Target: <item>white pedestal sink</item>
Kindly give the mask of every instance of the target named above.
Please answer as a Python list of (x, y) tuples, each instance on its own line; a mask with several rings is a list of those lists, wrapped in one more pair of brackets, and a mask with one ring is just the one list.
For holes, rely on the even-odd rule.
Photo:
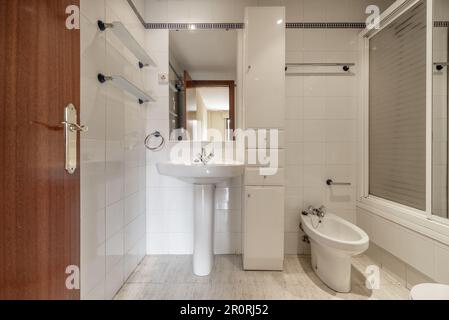
[(213, 247), (214, 225), (214, 214), (215, 192), (216, 184), (220, 183), (228, 179), (240, 176), (244, 173), (244, 165), (240, 163), (230, 163), (218, 164), (214, 163), (206, 165), (193, 163), (172, 163), (169, 162), (157, 164), (158, 171), (162, 175), (174, 177), (189, 183), (194, 184), (195, 197), (194, 236), (194, 247), (193, 268), (195, 275), (202, 276), (208, 276), (212, 270), (214, 259)]

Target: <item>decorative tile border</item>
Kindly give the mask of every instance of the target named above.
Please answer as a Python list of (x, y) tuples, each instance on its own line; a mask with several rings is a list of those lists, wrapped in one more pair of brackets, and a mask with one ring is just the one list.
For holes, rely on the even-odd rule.
[[(146, 23), (145, 26), (148, 29), (158, 29), (181, 30), (198, 29), (202, 30), (209, 29), (244, 29), (244, 23)], [(364, 29), (367, 25), (364, 23), (348, 23), (344, 22), (340, 23), (336, 22), (332, 23), (322, 23), (316, 22), (307, 23), (297, 22), (295, 23), (286, 23), (286, 28), (289, 29)]]
[(435, 21), (434, 23), (434, 27), (442, 27), (449, 28), (449, 21)]
[(363, 29), (366, 27), (366, 23), (354, 22), (322, 22), (324, 23), (318, 22), (298, 22), (290, 23), (286, 22), (286, 28), (289, 29)]
[[(144, 19), (136, 7), (132, 0), (127, 0), (127, 1), (140, 21), (146, 29), (181, 30), (188, 30), (197, 29), (202, 30), (223, 29), (227, 30), (236, 29), (244, 29), (244, 23), (146, 23)], [(367, 24), (363, 22), (286, 22), (286, 29), (365, 29)], [(434, 27), (442, 27), (449, 28), (449, 21), (434, 21)]]
[(227, 29), (225, 30), (234, 29), (244, 29), (244, 23), (145, 23), (144, 26), (148, 29), (157, 29), (180, 30), (188, 30), (197, 29), (201, 30), (214, 29)]

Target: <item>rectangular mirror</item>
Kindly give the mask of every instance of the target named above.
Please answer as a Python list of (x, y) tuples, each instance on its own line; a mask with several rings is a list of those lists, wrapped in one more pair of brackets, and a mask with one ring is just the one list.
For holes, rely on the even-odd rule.
[(178, 30), (170, 32), (170, 123), (171, 141), (232, 141), (235, 127), (236, 103), (237, 55), (237, 47), (238, 36), (236, 30)]
[(448, 65), (449, 29), (449, 1), (445, 0), (434, 0), (433, 4), (434, 8), (433, 45), (433, 124), (433, 143), (432, 186), (432, 214), (438, 217), (448, 219), (448, 116)]

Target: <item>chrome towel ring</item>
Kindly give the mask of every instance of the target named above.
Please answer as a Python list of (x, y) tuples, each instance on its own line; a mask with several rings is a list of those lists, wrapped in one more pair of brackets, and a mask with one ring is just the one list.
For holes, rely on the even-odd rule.
[[(165, 139), (161, 134), (159, 131), (155, 131), (146, 137), (145, 142), (145, 147), (149, 150), (155, 152), (159, 151), (164, 147), (165, 143)], [(161, 141), (159, 145), (155, 147), (150, 145), (151, 140), (155, 139), (153, 138), (160, 139), (160, 141)]]

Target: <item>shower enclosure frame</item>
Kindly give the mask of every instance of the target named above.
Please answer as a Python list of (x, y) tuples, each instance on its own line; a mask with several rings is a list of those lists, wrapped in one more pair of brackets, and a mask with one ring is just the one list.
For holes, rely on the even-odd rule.
[[(361, 111), (359, 115), (359, 133), (360, 139), (358, 145), (358, 176), (357, 207), (364, 209), (393, 222), (449, 245), (449, 220), (436, 216), (432, 214), (432, 124), (433, 84), (433, 0), (398, 0), (380, 16), (380, 28), (371, 30), (367, 28), (360, 33), (359, 38), (361, 65), (360, 98)], [(369, 194), (369, 71), (369, 51), (370, 39), (377, 34), (421, 1), (425, 1), (426, 7), (426, 88), (426, 207), (425, 211), (420, 210), (374, 196)]]

